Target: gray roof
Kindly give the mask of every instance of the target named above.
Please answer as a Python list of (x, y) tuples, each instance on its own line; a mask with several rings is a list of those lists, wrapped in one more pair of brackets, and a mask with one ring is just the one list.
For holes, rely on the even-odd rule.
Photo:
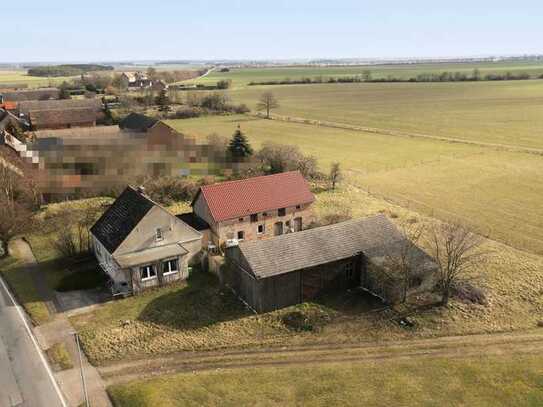
[(133, 188), (129, 186), (124, 191), (97, 221), (92, 227), (90, 231), (111, 254), (116, 250), (137, 225), (155, 204), (144, 195)]
[(159, 120), (152, 118), (145, 115), (133, 112), (120, 121), (119, 127), (124, 130), (141, 131), (143, 132), (154, 126)]
[[(239, 250), (250, 266), (252, 272), (258, 278), (264, 278), (325, 264), (352, 257), (362, 252), (371, 261), (378, 263), (382, 262), (385, 256), (390, 255), (395, 251), (400, 249), (407, 239), (385, 215), (377, 215), (367, 218), (357, 219), (321, 227), (283, 235), (267, 240), (243, 242), (239, 246)], [(424, 263), (431, 261), (430, 257), (420, 249), (416, 248), (413, 261)]]
[(27, 115), (32, 111), (50, 110), (69, 109), (84, 108), (93, 109), (96, 111), (100, 111), (102, 107), (102, 103), (100, 99), (63, 99), (61, 100), (42, 100), (22, 101), (18, 103), (17, 108), (18, 112)]

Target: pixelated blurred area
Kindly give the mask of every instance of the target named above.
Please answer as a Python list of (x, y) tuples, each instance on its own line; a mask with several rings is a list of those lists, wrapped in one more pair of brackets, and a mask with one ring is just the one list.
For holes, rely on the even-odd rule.
[(88, 196), (100, 194), (111, 194), (131, 183), (141, 183), (150, 178), (183, 176), (188, 177), (201, 177), (223, 173), (224, 151), (215, 151), (213, 147), (207, 144), (197, 143), (195, 139), (181, 134), (163, 122), (141, 115), (133, 114), (119, 126), (103, 126), (60, 129), (38, 130), (27, 133), (27, 161), (38, 167), (38, 183), (45, 201), (52, 201), (71, 196)]

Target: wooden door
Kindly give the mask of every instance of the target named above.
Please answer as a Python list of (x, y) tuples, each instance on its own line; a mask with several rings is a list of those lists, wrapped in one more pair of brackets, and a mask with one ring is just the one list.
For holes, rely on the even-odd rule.
[(276, 222), (274, 225), (274, 236), (282, 235), (283, 233), (283, 223), (281, 222)]

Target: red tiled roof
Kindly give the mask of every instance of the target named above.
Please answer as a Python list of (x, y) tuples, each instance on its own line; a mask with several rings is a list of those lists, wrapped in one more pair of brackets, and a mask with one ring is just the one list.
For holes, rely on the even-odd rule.
[(230, 181), (206, 186), (202, 186), (195, 199), (202, 194), (208, 206), (215, 221), (218, 222), (252, 214), (280, 208), (284, 208), (313, 202), (315, 199), (301, 173), (296, 171), (272, 175), (255, 177), (242, 180)]

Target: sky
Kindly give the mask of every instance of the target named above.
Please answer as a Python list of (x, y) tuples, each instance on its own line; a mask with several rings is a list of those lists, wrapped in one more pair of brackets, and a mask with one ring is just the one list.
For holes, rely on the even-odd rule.
[(501, 55), (543, 54), (543, 1), (458, 0), (452, 1), (380, 1), (234, 0), (221, 1), (207, 0), (157, 0), (153, 1), (97, 0), (88, 1), (74, 0), (6, 0), (1, 8), (0, 33), (0, 62), (76, 62), (190, 59), (250, 59), (368, 58), (447, 57)]

